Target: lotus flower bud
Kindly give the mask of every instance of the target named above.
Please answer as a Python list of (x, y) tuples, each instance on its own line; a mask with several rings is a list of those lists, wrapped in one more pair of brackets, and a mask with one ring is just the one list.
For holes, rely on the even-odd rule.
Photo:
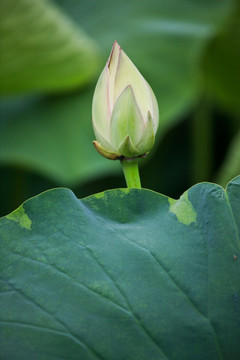
[(93, 125), (96, 141), (93, 142), (98, 152), (105, 157), (113, 160), (117, 159), (132, 158), (144, 156), (153, 147), (155, 139), (155, 134), (157, 130), (159, 117), (157, 101), (151, 88), (131, 61), (118, 44), (114, 42), (110, 56), (98, 80), (94, 94), (92, 107)]

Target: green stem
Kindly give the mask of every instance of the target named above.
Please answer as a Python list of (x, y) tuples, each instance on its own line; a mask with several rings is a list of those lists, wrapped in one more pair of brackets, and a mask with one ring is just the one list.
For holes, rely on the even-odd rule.
[(140, 179), (138, 167), (138, 161), (136, 160), (122, 160), (121, 163), (125, 178), (127, 185), (128, 188), (141, 188), (141, 184)]

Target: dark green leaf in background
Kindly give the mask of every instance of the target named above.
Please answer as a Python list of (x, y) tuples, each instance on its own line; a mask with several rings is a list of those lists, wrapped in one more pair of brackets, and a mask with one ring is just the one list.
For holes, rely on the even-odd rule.
[(50, 91), (85, 85), (91, 79), (96, 76), (100, 69), (99, 48), (96, 42), (87, 35), (59, 10), (54, 4), (47, 0), (0, 0), (0, 94), (12, 94), (33, 91)]
[(216, 179), (217, 183), (221, 184), (221, 185), (225, 186), (230, 179), (240, 173), (240, 132), (238, 132), (231, 143), (225, 158), (217, 174)]
[(120, 168), (119, 162), (110, 161), (100, 156), (96, 151), (92, 143), (94, 137), (91, 120), (91, 105), (92, 87), (90, 90), (67, 95), (61, 97), (41, 97), (33, 98), (23, 106), (16, 106), (14, 113), (7, 122), (3, 122), (0, 126), (0, 158), (3, 163), (21, 164), (24, 163), (30, 167), (44, 173), (48, 172), (48, 176), (57, 182), (64, 183), (76, 183), (80, 178), (82, 182), (100, 175), (108, 171), (112, 173), (116, 169)]
[(49, 191), (29, 200), (14, 212), (0, 220), (1, 258), (1, 295), (0, 314), (2, 331), (0, 353), (3, 360), (56, 360), (60, 359), (77, 360), (81, 359), (124, 360), (155, 360), (238, 360), (240, 352), (240, 245), (239, 241), (240, 225), (240, 176), (231, 182), (225, 192), (220, 186), (208, 183), (199, 184), (191, 188), (177, 201), (148, 190), (111, 190), (79, 200), (67, 189), (57, 189)]
[(219, 34), (210, 44), (203, 62), (204, 66), (204, 72), (206, 84), (206, 89), (211, 98), (217, 101), (218, 105), (223, 108), (236, 115), (239, 115), (240, 111), (240, 53), (240, 4), (238, 0), (238, 8)]
[[(225, 126), (225, 131), (232, 131), (232, 138), (228, 148), (225, 154), (223, 162), (218, 170), (214, 180), (225, 187), (228, 181), (240, 173), (240, 135), (239, 131), (240, 109), (240, 4), (238, 0), (237, 6), (230, 19), (226, 23), (219, 34), (209, 45), (203, 60), (204, 77), (207, 96), (218, 105), (221, 110), (224, 109), (227, 113), (232, 114), (232, 119), (228, 120)], [(218, 149), (219, 153), (223, 149)]]

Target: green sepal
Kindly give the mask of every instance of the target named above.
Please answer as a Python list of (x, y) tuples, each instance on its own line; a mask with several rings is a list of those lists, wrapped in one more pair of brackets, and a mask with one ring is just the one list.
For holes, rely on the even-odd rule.
[(144, 154), (150, 151), (154, 144), (155, 140), (154, 126), (152, 117), (150, 111), (148, 111), (148, 116), (146, 125), (142, 136), (138, 144), (137, 143), (137, 147), (139, 154)]
[(138, 106), (131, 86), (129, 84), (123, 91), (117, 100), (113, 109), (111, 120), (110, 131), (110, 135), (111, 143), (114, 147), (118, 148), (121, 143), (125, 140), (128, 134), (134, 144), (137, 144), (141, 138), (144, 127), (144, 122), (140, 110)]
[(122, 156), (127, 157), (134, 157), (140, 155), (138, 151), (134, 145), (132, 141), (130, 136), (128, 134), (124, 140), (123, 140), (118, 149), (118, 151)]

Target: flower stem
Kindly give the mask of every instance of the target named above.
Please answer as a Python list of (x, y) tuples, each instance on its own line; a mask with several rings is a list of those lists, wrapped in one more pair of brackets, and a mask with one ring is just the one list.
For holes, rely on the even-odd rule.
[(141, 188), (141, 184), (140, 179), (138, 167), (138, 161), (136, 160), (121, 160), (121, 163), (125, 178), (127, 185), (128, 188)]

